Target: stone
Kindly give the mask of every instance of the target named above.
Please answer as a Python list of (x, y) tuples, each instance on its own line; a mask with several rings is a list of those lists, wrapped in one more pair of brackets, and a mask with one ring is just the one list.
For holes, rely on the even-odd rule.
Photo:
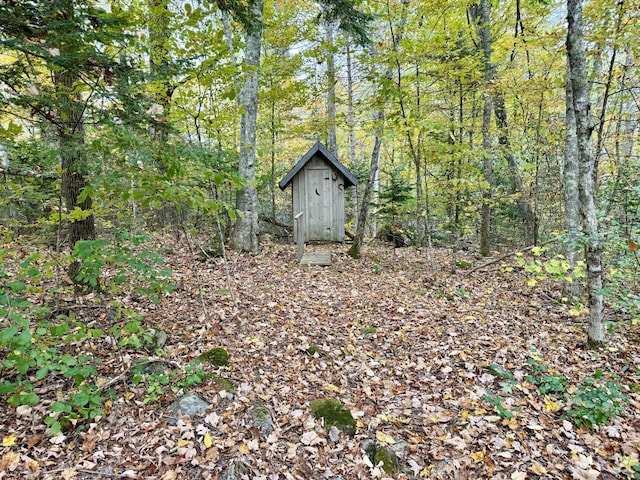
[(398, 472), (399, 466), (398, 458), (396, 456), (391, 450), (381, 446), (378, 446), (372, 463), (375, 465), (382, 463), (382, 468), (386, 474), (392, 475)]
[(314, 400), (310, 402), (310, 407), (315, 418), (324, 418), (325, 428), (328, 433), (333, 425), (343, 432), (351, 436), (355, 435), (356, 429), (356, 422), (349, 409), (343, 406), (339, 400), (332, 398)]
[(202, 362), (206, 362), (211, 364), (215, 366), (226, 366), (228, 363), (229, 355), (227, 351), (223, 348), (219, 347), (215, 347), (203, 353), (197, 358)]
[(173, 425), (177, 422), (177, 418), (180, 416), (186, 415), (193, 418), (197, 414), (204, 414), (209, 404), (205, 401), (195, 394), (191, 394), (174, 401), (169, 407), (170, 412), (171, 411), (172, 415), (167, 422)]
[(250, 412), (251, 420), (253, 425), (260, 430), (262, 434), (265, 438), (269, 436), (274, 430), (272, 414), (268, 408), (261, 406), (257, 406), (252, 408)]
[(382, 468), (386, 474), (392, 475), (398, 472), (399, 466), (398, 451), (403, 456), (408, 443), (404, 441), (398, 442), (392, 446), (384, 447), (378, 444), (375, 440), (369, 439), (365, 439), (360, 446), (365, 452), (372, 463), (374, 465), (382, 464)]
[(151, 353), (163, 348), (166, 343), (168, 339), (168, 334), (162, 330), (154, 328), (150, 328), (145, 332), (144, 339), (144, 346), (145, 350)]
[(219, 480), (239, 480), (247, 474), (249, 467), (244, 459), (239, 458), (232, 461), (229, 465), (225, 470)]

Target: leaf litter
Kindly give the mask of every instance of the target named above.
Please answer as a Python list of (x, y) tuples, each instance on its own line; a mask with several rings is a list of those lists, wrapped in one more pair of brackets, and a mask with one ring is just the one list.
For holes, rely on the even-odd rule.
[[(0, 448), (0, 478), (69, 479), (110, 478), (166, 479), (229, 478), (275, 479), (346, 479), (389, 478), (380, 465), (373, 465), (361, 446), (366, 439), (383, 445), (406, 444), (397, 478), (463, 479), (468, 478), (524, 479), (529, 478), (587, 479), (632, 478), (640, 447), (637, 386), (640, 355), (637, 351), (638, 328), (619, 329), (609, 337), (609, 347), (596, 353), (585, 348), (584, 326), (561, 300), (561, 285), (549, 282), (530, 287), (521, 272), (475, 271), (469, 275), (451, 274), (447, 250), (437, 251), (435, 269), (431, 273), (419, 251), (371, 244), (360, 261), (349, 258), (343, 245), (321, 247), (332, 251), (333, 263), (330, 267), (299, 267), (293, 246), (269, 244), (256, 257), (228, 252), (231, 297), (222, 259), (194, 261), (186, 247), (177, 246), (166, 256), (179, 288), (156, 305), (136, 297), (125, 298), (126, 306), (144, 317), (144, 325), (168, 332), (164, 361), (184, 366), (212, 348), (222, 347), (229, 352), (229, 363), (219, 371), (234, 384), (233, 392), (221, 391), (213, 381), (194, 385), (189, 392), (168, 390), (155, 402), (145, 402), (145, 388), (125, 380), (111, 383), (104, 416), (52, 437), (44, 425), (49, 403), (15, 409), (1, 402), (3, 444)], [(569, 407), (556, 397), (541, 395), (526, 377), (532, 355), (574, 386), (600, 369), (617, 377), (629, 399), (625, 412), (610, 423), (590, 430), (576, 427), (561, 416)], [(93, 345), (93, 354), (103, 359), (99, 373), (107, 383), (149, 357), (147, 352), (116, 347), (105, 338)], [(334, 428), (326, 429), (322, 418), (313, 418), (310, 401), (334, 397), (350, 410), (358, 423), (353, 438)], [(185, 393), (196, 393), (210, 404), (206, 414), (169, 423), (168, 404)], [(260, 405), (272, 415), (273, 429), (265, 433), (252, 422), (250, 412)], [(50, 382), (37, 388), (56, 397), (63, 385)], [(92, 320), (109, 323), (106, 310)]]

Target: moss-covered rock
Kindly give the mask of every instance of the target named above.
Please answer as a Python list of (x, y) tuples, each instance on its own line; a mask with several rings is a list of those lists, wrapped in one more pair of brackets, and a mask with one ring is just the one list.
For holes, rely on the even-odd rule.
[(377, 447), (373, 462), (375, 466), (382, 462), (382, 468), (386, 474), (392, 475), (398, 472), (399, 467), (399, 463), (397, 458), (395, 454), (391, 451), (383, 447)]
[(219, 347), (215, 347), (203, 353), (198, 357), (201, 362), (205, 362), (217, 366), (226, 366), (228, 363), (229, 355), (227, 351), (223, 348)]
[(399, 453), (403, 451), (407, 444), (406, 442), (400, 442), (392, 446), (386, 447), (379, 444), (374, 440), (370, 439), (365, 439), (360, 446), (366, 453), (373, 465), (382, 464), (382, 468), (387, 474), (392, 475), (398, 472), (400, 465), (398, 457)]
[(234, 386), (232, 382), (228, 379), (219, 375), (215, 374), (209, 374), (205, 376), (205, 379), (213, 383), (218, 387), (218, 392), (223, 390), (231, 394), (234, 390)]
[(334, 426), (343, 432), (351, 436), (355, 435), (356, 427), (356, 422), (349, 409), (343, 406), (339, 400), (331, 398), (319, 399), (310, 402), (310, 407), (315, 418), (323, 418), (325, 423), (325, 428), (327, 432)]
[(250, 414), (252, 424), (261, 431), (264, 437), (268, 437), (274, 430), (273, 419), (272, 415), (269, 409), (263, 406), (257, 406), (251, 409)]

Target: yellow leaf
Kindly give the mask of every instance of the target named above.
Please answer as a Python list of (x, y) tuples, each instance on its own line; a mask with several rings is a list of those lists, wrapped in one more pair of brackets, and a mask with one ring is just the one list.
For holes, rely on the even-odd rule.
[(553, 401), (547, 398), (544, 399), (545, 404), (543, 408), (544, 411), (548, 413), (555, 413), (561, 410), (562, 409), (562, 405), (558, 402)]
[(203, 443), (206, 448), (210, 448), (212, 445), (212, 440), (211, 436), (209, 432), (206, 432), (203, 439)]
[(177, 447), (181, 448), (186, 446), (190, 443), (188, 442), (190, 441), (182, 439), (177, 442)]
[(547, 472), (546, 468), (537, 462), (534, 462), (532, 466), (529, 469), (531, 472), (537, 475), (542, 476), (546, 476)]
[(470, 453), (471, 458), (474, 460), (474, 463), (478, 463), (484, 460), (484, 455), (485, 455), (484, 451), (477, 451), (479, 452), (474, 452)]
[(533, 278), (528, 278), (526, 282), (527, 286), (535, 286), (537, 283), (537, 281)]
[(328, 391), (342, 394), (346, 393), (346, 389), (343, 389), (336, 386), (332, 384), (328, 384), (323, 387)]
[(246, 443), (243, 442), (240, 446), (239, 444), (238, 450), (240, 453), (245, 454), (245, 455), (249, 453), (249, 449)]
[(3, 437), (2, 445), (5, 447), (9, 447), (15, 445), (16, 441), (16, 437), (14, 434), (10, 434), (10, 435)]
[(395, 444), (396, 442), (393, 438), (386, 434), (382, 432), (376, 432), (376, 437), (380, 442), (390, 444)]
[(503, 425), (508, 426), (510, 429), (515, 430), (517, 429), (519, 425), (514, 415), (509, 419), (507, 419), (503, 420)]

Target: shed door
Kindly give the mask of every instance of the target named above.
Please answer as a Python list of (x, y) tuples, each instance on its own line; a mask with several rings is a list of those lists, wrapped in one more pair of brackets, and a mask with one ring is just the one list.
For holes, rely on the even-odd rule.
[(332, 205), (331, 172), (329, 168), (324, 168), (318, 169), (310, 168), (306, 170), (306, 199), (308, 214), (306, 225), (307, 234), (305, 239), (312, 240), (324, 240), (329, 241), (333, 240), (333, 212)]

